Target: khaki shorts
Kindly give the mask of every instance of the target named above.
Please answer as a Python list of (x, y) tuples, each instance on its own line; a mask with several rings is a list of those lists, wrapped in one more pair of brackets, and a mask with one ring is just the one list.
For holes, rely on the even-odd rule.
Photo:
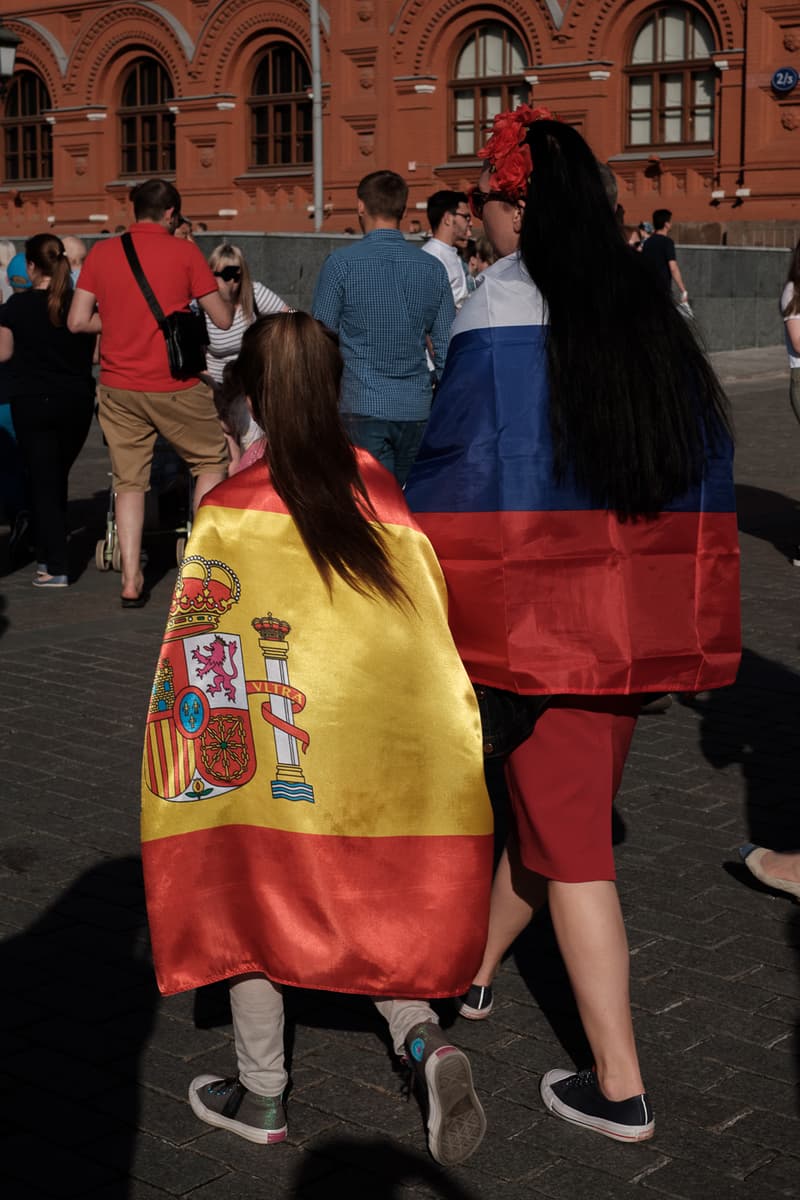
[(100, 386), (98, 391), (100, 423), (107, 442), (111, 459), (115, 491), (145, 492), (149, 490), (154, 445), (158, 434), (163, 436), (187, 464), (193, 476), (212, 472), (223, 476), (227, 473), (228, 456), (223, 433), (216, 412), (211, 389), (201, 382), (187, 389), (174, 392), (139, 392)]

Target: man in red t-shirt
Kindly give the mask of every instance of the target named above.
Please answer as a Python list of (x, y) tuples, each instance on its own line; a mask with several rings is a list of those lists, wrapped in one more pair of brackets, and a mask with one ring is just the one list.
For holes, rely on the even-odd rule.
[[(110, 450), (116, 496), (116, 519), (122, 565), (122, 606), (139, 607), (146, 598), (140, 562), (145, 501), (157, 433), (165, 437), (186, 461), (195, 479), (195, 508), (207, 491), (227, 475), (227, 451), (210, 390), (199, 378), (175, 379), (170, 372), (165, 339), (128, 263), (120, 236), (96, 243), (83, 266), (67, 320), (71, 332), (101, 333), (100, 358), (99, 419)], [(229, 329), (234, 309), (219, 293), (214, 277), (196, 245), (172, 236), (180, 211), (180, 196), (175, 186), (155, 178), (132, 190), (135, 220), (129, 231), (144, 274), (165, 314), (186, 310), (195, 298), (217, 327)]]

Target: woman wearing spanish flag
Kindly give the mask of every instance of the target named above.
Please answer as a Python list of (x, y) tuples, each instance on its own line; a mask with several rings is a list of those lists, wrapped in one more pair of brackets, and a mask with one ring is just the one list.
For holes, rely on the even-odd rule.
[(473, 207), (501, 256), (454, 322), (443, 380), (405, 496), (434, 546), (448, 582), (450, 626), (471, 679), (479, 685), (552, 698), (531, 734), (508, 758), (505, 767), (515, 829), (495, 878), (489, 936), (483, 962), (460, 1006), (461, 1015), (480, 1020), (492, 1009), (491, 984), (504, 953), (540, 905), (547, 902), (594, 1060), (593, 1070), (549, 1070), (540, 1087), (547, 1108), (567, 1120), (621, 1141), (645, 1140), (653, 1135), (653, 1112), (639, 1069), (630, 1009), (628, 947), (616, 889), (611, 834), (612, 807), (643, 696), (653, 692), (706, 690), (734, 682), (740, 653), (737, 532), (732, 474), (732, 446), (724, 396), (688, 325), (626, 246), (605, 191), (597, 161), (577, 130), (524, 105), (496, 117)]
[(147, 905), (158, 984), (166, 995), (229, 979), (238, 1070), (230, 1079), (201, 1074), (189, 1086), (190, 1105), (201, 1120), (266, 1145), (286, 1138), (282, 985), (369, 995), (387, 1020), (396, 1053), (409, 1061), (424, 1094), (430, 1154), (442, 1164), (460, 1163), (478, 1147), (486, 1127), (467, 1058), (442, 1034), (428, 998), (457, 995), (470, 985), (485, 945), (491, 879), (492, 818), (484, 783), (480, 723), (475, 697), (447, 626), (445, 584), (432, 548), (411, 517), (395, 479), (367, 453), (350, 445), (337, 410), (342, 363), (335, 336), (305, 313), (260, 318), (245, 333), (234, 379), (267, 437), (263, 459), (228, 479), (203, 499), (176, 583), (149, 707), (144, 752), (142, 834)]

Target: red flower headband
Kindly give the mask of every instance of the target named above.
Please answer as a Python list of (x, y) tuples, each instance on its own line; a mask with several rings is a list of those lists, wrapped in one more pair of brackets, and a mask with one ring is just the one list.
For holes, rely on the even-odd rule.
[(533, 169), (533, 164), (530, 149), (525, 140), (528, 126), (536, 120), (553, 119), (553, 114), (545, 107), (532, 108), (525, 103), (513, 110), (498, 114), (494, 117), (492, 134), (486, 145), (478, 151), (478, 157), (486, 159), (491, 171), (490, 189), (500, 191), (509, 196), (523, 195), (527, 188), (527, 181)]

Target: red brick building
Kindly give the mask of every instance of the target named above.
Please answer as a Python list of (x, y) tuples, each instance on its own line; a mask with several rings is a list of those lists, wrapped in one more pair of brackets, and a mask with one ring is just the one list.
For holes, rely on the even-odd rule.
[[(353, 186), (365, 172), (389, 165), (412, 183), (411, 208), (438, 187), (471, 183), (477, 174), (476, 152), (496, 110), (530, 97), (579, 127), (600, 157), (611, 161), (620, 180), (622, 202), (632, 220), (647, 217), (654, 206), (670, 207), (683, 228), (765, 229), (799, 220), (800, 85), (800, 0), (687, 0), (683, 3), (617, 0), (323, 0), (322, 63), (325, 232), (355, 227)], [(130, 220), (127, 196), (132, 181), (156, 174), (176, 179), (187, 214), (214, 229), (311, 231), (312, 185), (309, 10), (305, 0), (95, 0), (14, 0), (2, 23), (21, 38), (4, 103), (0, 233), (23, 236), (49, 223), (60, 232), (111, 229)]]

